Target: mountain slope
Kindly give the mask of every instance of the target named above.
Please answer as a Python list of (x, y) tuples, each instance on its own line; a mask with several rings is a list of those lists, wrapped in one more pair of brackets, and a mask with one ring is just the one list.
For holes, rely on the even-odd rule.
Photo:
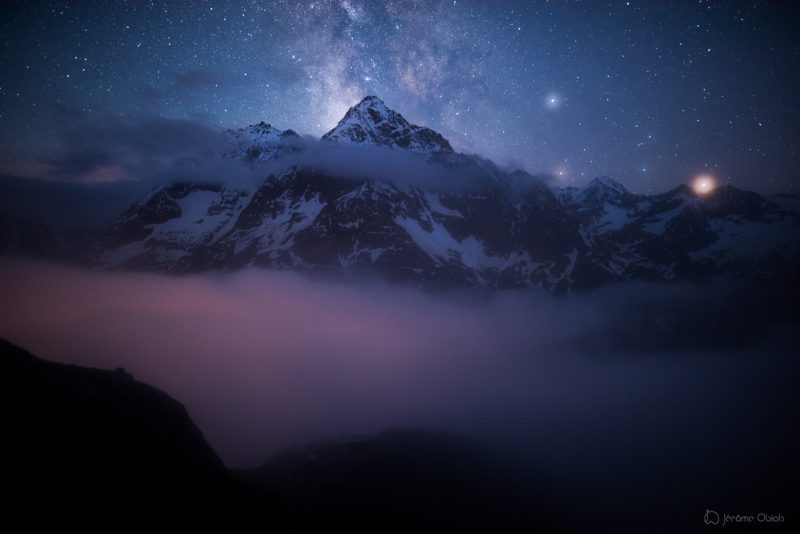
[(259, 468), (240, 473), (242, 478), (249, 481), (280, 503), (283, 510), (297, 518), (295, 523), (302, 532), (468, 532), (557, 530), (544, 488), (546, 484), (523, 466), (506, 461), (466, 436), (425, 429), (393, 429), (371, 436), (361, 436), (322, 441), (290, 450), (269, 459)]
[(726, 185), (701, 196), (685, 185), (658, 195), (633, 195), (617, 184), (596, 180), (581, 190), (561, 190), (558, 195), (565, 207), (581, 218), (581, 236), (592, 251), (595, 263), (619, 279), (645, 279), (652, 280), (693, 279), (713, 274), (730, 273), (746, 278), (769, 278), (788, 268), (792, 257), (800, 248), (800, 199), (788, 196), (770, 199)]
[[(355, 181), (327, 175), (306, 167), (293, 167), (280, 176), (270, 176), (253, 194), (221, 187), (190, 184), (171, 184), (145, 198), (108, 231), (99, 263), (112, 268), (140, 268), (179, 272), (194, 272), (211, 269), (227, 270), (252, 265), (325, 273), (335, 271), (373, 272), (394, 280), (411, 280), (427, 286), (488, 285), (492, 286), (537, 285), (550, 288), (559, 281), (579, 245), (575, 224), (546, 188), (538, 192), (543, 209), (500, 190), (461, 194), (434, 192), (415, 187), (370, 180)], [(509, 224), (508, 229), (493, 224), (499, 217)]]
[(225, 155), (232, 158), (239, 159), (249, 162), (262, 162), (277, 158), (281, 155), (302, 150), (304, 143), (302, 138), (295, 132), (289, 129), (282, 131), (263, 121), (247, 127), (234, 130), (228, 130), (225, 135), (231, 148)]
[(453, 152), (452, 148), (447, 140), (438, 133), (430, 129), (411, 124), (398, 113), (390, 109), (376, 96), (368, 96), (357, 105), (350, 108), (335, 128), (322, 136), (325, 141), (384, 146), (401, 149), (417, 153)]

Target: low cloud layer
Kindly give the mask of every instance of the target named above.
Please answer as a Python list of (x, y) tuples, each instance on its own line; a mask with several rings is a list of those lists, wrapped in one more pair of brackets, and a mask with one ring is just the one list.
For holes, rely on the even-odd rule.
[(797, 384), (800, 372), (795, 349), (800, 339), (797, 327), (778, 322), (763, 299), (739, 300), (744, 294), (729, 283), (706, 287), (625, 285), (585, 295), (558, 298), (537, 293), (511, 293), (479, 298), (461, 295), (431, 295), (396, 286), (312, 282), (293, 274), (252, 270), (236, 274), (171, 277), (150, 274), (100, 273), (23, 260), (0, 260), (0, 335), (46, 359), (102, 368), (122, 367), (179, 400), (229, 467), (252, 467), (285, 448), (341, 435), (369, 434), (396, 427), (427, 427), (470, 434), (512, 461), (554, 500), (557, 513), (585, 525), (643, 525), (662, 512), (693, 525), (706, 507), (725, 505), (724, 511), (791, 513), (798, 463)]
[(397, 287), (321, 283), (284, 273), (259, 271), (177, 278), (148, 274), (100, 273), (20, 260), (0, 261), (0, 335), (47, 359), (106, 368), (126, 367), (139, 379), (163, 389), (184, 403), (216, 449), (229, 465), (248, 466), (289, 445), (326, 436), (374, 431), (393, 426), (437, 426), (493, 435), (517, 435), (543, 444), (585, 434), (596, 437), (597, 425), (610, 424), (619, 432), (634, 432), (637, 424), (650, 428), (654, 420), (695, 417), (704, 410), (722, 410), (715, 417), (731, 417), (730, 406), (770, 404), (786, 392), (779, 387), (798, 371), (783, 360), (795, 330), (760, 324), (747, 336), (731, 331), (746, 329), (749, 322), (741, 319), (725, 332), (709, 332), (708, 341), (684, 323), (713, 325), (726, 304), (723, 288), (694, 288), (690, 286), (617, 288), (581, 297), (557, 298), (540, 294), (502, 294), (486, 300), (454, 295), (432, 296)]
[(293, 165), (306, 165), (330, 175), (355, 180), (373, 179), (437, 190), (451, 190), (486, 186), (489, 178), (502, 172), (490, 161), (453, 154), (447, 165), (430, 165), (424, 156), (384, 147), (335, 144), (308, 137), (297, 140), (302, 151), (286, 153), (275, 160), (252, 164), (235, 157), (224, 157), (232, 148), (222, 130), (196, 121), (169, 119), (155, 116), (129, 117), (100, 112), (86, 113), (66, 108), (54, 123), (61, 140), (60, 148), (46, 154), (7, 153), (9, 162), (0, 164), (0, 214), (40, 219), (56, 229), (78, 227), (100, 229), (112, 223), (122, 212), (150, 189), (171, 181), (223, 184), (255, 188), (271, 174), (280, 175)]
[(279, 171), (289, 165), (309, 165), (330, 175), (356, 180), (370, 179), (390, 182), (401, 185), (408, 185), (440, 191), (460, 190), (485, 186), (489, 183), (487, 178), (499, 175), (501, 171), (491, 162), (480, 158), (457, 155), (440, 154), (431, 158), (432, 165), (426, 155), (416, 154), (380, 146), (366, 146), (306, 139), (304, 151), (286, 155), (272, 162), (267, 163), (264, 168)]
[[(217, 157), (231, 149), (222, 129), (198, 121), (151, 116), (126, 116), (100, 111), (88, 113), (72, 109), (62, 109), (58, 119), (52, 124), (60, 143), (50, 153), (28, 154), (28, 159), (21, 159), (22, 154), (7, 154), (9, 162), (0, 165), (0, 176), (91, 184), (130, 181), (158, 184), (169, 180), (184, 179), (227, 181), (241, 174), (244, 163), (236, 159), (221, 159)], [(284, 156), (275, 161), (255, 166), (261, 173), (278, 172), (294, 164), (311, 165), (330, 173), (359, 179), (374, 178), (395, 182), (440, 187), (458, 187), (471, 183), (475, 176), (498, 171), (492, 163), (479, 158), (459, 161), (456, 170), (428, 165), (424, 157), (384, 147), (337, 145), (306, 136), (301, 143), (304, 151)]]
[(52, 122), (59, 145), (46, 153), (28, 154), (29, 160), (18, 160), (26, 154), (6, 154), (11, 163), (0, 164), (0, 175), (83, 183), (97, 183), (123, 181), (148, 181), (162, 169), (202, 154), (221, 151), (224, 147), (224, 140), (220, 130), (191, 120), (170, 119), (157, 116), (134, 117), (99, 111), (88, 114), (77, 110), (63, 110), (61, 116)]

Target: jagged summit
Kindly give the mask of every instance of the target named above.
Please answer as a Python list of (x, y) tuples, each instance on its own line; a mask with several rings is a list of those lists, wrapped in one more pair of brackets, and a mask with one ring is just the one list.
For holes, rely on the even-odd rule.
[(603, 176), (592, 179), (578, 194), (582, 204), (589, 205), (595, 205), (607, 202), (618, 205), (627, 202), (632, 199), (633, 195), (622, 184), (607, 176)]
[(611, 189), (622, 194), (628, 194), (629, 192), (623, 184), (607, 176), (593, 178), (587, 185), (586, 189)]
[(381, 99), (375, 96), (367, 96), (360, 102), (349, 109), (337, 126), (322, 137), (323, 140), (334, 142), (344, 142), (365, 145), (378, 145), (420, 153), (454, 152), (449, 142), (440, 134), (430, 129), (411, 124), (397, 112), (387, 107)]
[(242, 159), (246, 161), (268, 161), (288, 152), (292, 152), (302, 149), (303, 140), (297, 133), (290, 129), (282, 131), (265, 122), (261, 122), (242, 128), (226, 131), (225, 136), (231, 147), (226, 156)]
[(355, 106), (356, 107), (364, 106), (368, 106), (373, 104), (383, 106), (385, 107), (385, 103), (378, 97), (374, 95), (369, 95), (364, 97), (360, 103)]

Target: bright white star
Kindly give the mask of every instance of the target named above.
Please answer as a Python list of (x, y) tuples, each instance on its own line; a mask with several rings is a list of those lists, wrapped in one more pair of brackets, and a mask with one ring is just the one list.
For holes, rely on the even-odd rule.
[(557, 93), (551, 93), (546, 96), (545, 101), (545, 106), (549, 109), (555, 109), (559, 108), (562, 102), (562, 98)]

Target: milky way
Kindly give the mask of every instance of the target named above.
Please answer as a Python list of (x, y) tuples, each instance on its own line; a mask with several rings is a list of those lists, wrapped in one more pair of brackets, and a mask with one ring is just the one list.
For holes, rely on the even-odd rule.
[(559, 183), (581, 185), (596, 175), (610, 175), (638, 193), (659, 192), (707, 172), (723, 183), (764, 192), (797, 191), (799, 65), (798, 8), (787, 2), (684, 2), (673, 4), (634, 1), (570, 3), (521, 2), (363, 2), (348, 0), (337, 2), (169, 2), (5, 3), (1, 9), (0, 164), (43, 164), (67, 144), (62, 127), (71, 120), (111, 113), (126, 118), (152, 116), (190, 120), (217, 127), (241, 127), (261, 120), (317, 137), (333, 127), (351, 105), (373, 93), (413, 122), (431, 127), (445, 135), (457, 150), (484, 155), (501, 163), (557, 176)]

